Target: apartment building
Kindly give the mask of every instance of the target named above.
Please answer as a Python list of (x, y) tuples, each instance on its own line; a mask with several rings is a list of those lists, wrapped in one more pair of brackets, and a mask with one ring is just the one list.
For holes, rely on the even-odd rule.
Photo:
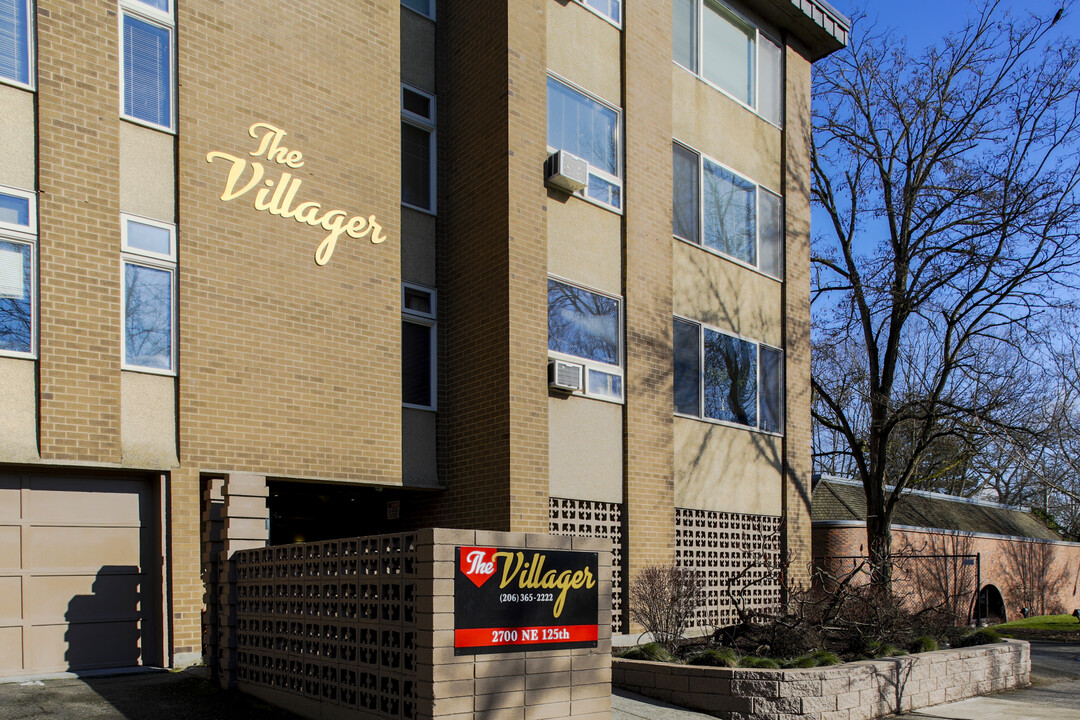
[[(642, 567), (673, 562), (705, 571), (711, 587), (699, 621), (724, 622), (721, 577), (748, 557), (809, 559), (809, 189), (811, 63), (846, 43), (847, 21), (821, 0), (469, 0), (328, 0), (221, 3), (208, 0), (0, 0), (0, 676), (136, 665), (185, 665), (201, 658), (206, 590), (221, 554), (245, 547), (437, 526), (608, 537), (617, 549), (615, 632), (629, 632), (624, 588)], [(776, 585), (759, 588), (760, 605), (779, 601)]]

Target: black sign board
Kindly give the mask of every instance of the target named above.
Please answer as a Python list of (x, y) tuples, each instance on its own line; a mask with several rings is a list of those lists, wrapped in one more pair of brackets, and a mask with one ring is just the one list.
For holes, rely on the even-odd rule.
[(593, 552), (558, 551), (511, 548), (477, 547), (457, 547), (455, 576), (455, 655), (508, 652), (538, 649), (560, 649), (598, 647), (598, 555)]

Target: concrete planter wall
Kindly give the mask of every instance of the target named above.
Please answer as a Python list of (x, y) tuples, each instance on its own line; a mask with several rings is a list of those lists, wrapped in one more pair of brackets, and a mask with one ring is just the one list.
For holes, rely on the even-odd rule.
[(812, 720), (865, 720), (1027, 685), (1030, 680), (1030, 655), (1028, 642), (1009, 641), (992, 645), (941, 651), (813, 669), (773, 670), (701, 667), (619, 659), (613, 659), (612, 682), (615, 687), (705, 712), (726, 720), (787, 720), (797, 718)]

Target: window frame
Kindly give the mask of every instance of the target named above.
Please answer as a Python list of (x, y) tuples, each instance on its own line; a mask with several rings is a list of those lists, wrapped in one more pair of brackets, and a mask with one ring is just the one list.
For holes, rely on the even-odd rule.
[[(722, 0), (692, 0), (694, 4), (693, 20), (694, 24), (693, 33), (696, 43), (694, 62), (698, 69), (688, 68), (673, 57), (674, 63), (740, 105), (752, 112), (766, 122), (782, 130), (786, 100), (783, 90), (786, 73), (786, 66), (783, 49), (785, 45), (771, 33), (762, 31), (760, 25), (745, 14)], [(706, 77), (702, 71), (705, 37), (704, 33), (703, 10), (706, 2), (711, 2), (754, 30), (755, 38), (752, 72), (754, 76), (752, 104), (745, 102)], [(760, 47), (763, 40), (771, 43), (780, 49), (780, 76), (777, 80), (781, 89), (778, 121), (771, 120), (760, 111), (760, 99), (762, 90)]]
[[(783, 195), (773, 191), (730, 167), (678, 140), (673, 138), (673, 167), (675, 146), (681, 147), (697, 157), (697, 239), (686, 238), (674, 233), (674, 222), (672, 237), (676, 239), (728, 260), (777, 282), (784, 282), (786, 259), (786, 230), (784, 206), (785, 202)], [(704, 242), (705, 230), (705, 159), (755, 187), (754, 201), (755, 207), (755, 249), (756, 265), (738, 257), (711, 247)], [(775, 275), (762, 268), (762, 234), (761, 193), (766, 193), (778, 200), (779, 206), (778, 244), (779, 260), (779, 272)]]
[[(407, 83), (401, 83), (400, 99), (401, 103), (401, 122), (412, 126), (427, 132), (429, 137), (429, 192), (431, 208), (426, 208), (407, 202), (402, 197), (401, 205), (430, 215), (437, 216), (437, 118), (437, 100), (436, 96)], [(405, 109), (405, 96), (406, 90), (429, 99), (430, 117), (423, 116)]]
[[(174, 15), (175, 5), (174, 0), (169, 0), (169, 11), (165, 12), (137, 0), (119, 0), (118, 24), (119, 28), (119, 89), (120, 117), (125, 120), (142, 126), (176, 135), (177, 114), (176, 101), (177, 97), (176, 56), (176, 31)], [(124, 31), (124, 23), (127, 16), (168, 31), (169, 40), (169, 65), (168, 72), (169, 114), (168, 125), (164, 125), (128, 114), (126, 110), (126, 74), (125, 70), (126, 46)]]
[[(625, 191), (623, 176), (625, 172), (624, 153), (624, 118), (622, 110), (578, 85), (549, 70), (546, 77), (615, 112), (615, 156), (618, 175), (613, 175), (589, 162), (588, 167), (590, 175), (594, 174), (601, 180), (618, 187), (619, 191), (620, 204), (616, 206), (599, 200), (588, 195), (588, 186), (574, 193), (573, 196), (600, 207), (622, 215), (625, 204)], [(546, 102), (546, 123), (550, 124), (550, 98)], [(548, 156), (563, 149), (547, 145)]]
[[(548, 280), (572, 287), (606, 298), (616, 301), (618, 309), (618, 325), (616, 330), (618, 342), (618, 366), (551, 349), (549, 336), (547, 351), (549, 361), (556, 360), (582, 366), (582, 389), (573, 391), (573, 395), (619, 404), (625, 404), (626, 392), (626, 381), (625, 364), (626, 360), (625, 323), (625, 304), (623, 298), (549, 273)], [(618, 397), (592, 390), (589, 375), (590, 369), (618, 377), (620, 381), (621, 393)], [(550, 313), (550, 303), (547, 311)]]
[[(176, 376), (178, 371), (178, 290), (177, 243), (176, 225), (127, 213), (121, 213), (121, 255), (120, 259), (121, 303), (121, 370), (169, 376)], [(127, 289), (126, 274), (128, 265), (169, 272), (170, 279), (170, 368), (158, 368), (129, 362), (127, 354)], [(129, 222), (170, 230), (170, 255), (130, 247), (127, 241)]]
[[(674, 416), (780, 437), (784, 437), (786, 430), (786, 389), (784, 379), (786, 375), (786, 354), (783, 349), (679, 315), (673, 315), (673, 323), (681, 322), (697, 327), (698, 333), (697, 364), (698, 362), (697, 393), (698, 415), (678, 411), (673, 401), (673, 412)], [(705, 415), (704, 379), (706, 374), (705, 359), (705, 330), (755, 345), (756, 379), (755, 406), (755, 422), (753, 426), (711, 417)], [(762, 349), (779, 354), (779, 368), (780, 372), (778, 405), (781, 413), (779, 432), (762, 427), (763, 388)], [(672, 362), (673, 374), (675, 366), (675, 350), (673, 346)]]
[(596, 15), (610, 24), (617, 28), (622, 29), (622, 17), (624, 6), (624, 0), (618, 0), (620, 12), (618, 21), (591, 4), (590, 0), (576, 0), (576, 3), (580, 5), (590, 12)]
[(425, 13), (409, 5), (403, 0), (401, 2), (401, 6), (413, 12), (422, 17), (435, 21), (436, 19), (436, 0), (428, 0), (430, 11), (429, 13)]
[(0, 83), (32, 91), (36, 91), (36, 5), (34, 0), (15, 0), (23, 3), (26, 13), (27, 22), (26, 27), (27, 81), (26, 83), (4, 75), (0, 75)]
[(0, 186), (0, 194), (21, 198), (28, 200), (28, 221), (25, 226), (14, 223), (0, 222), (0, 241), (28, 247), (30, 251), (30, 285), (29, 292), (31, 320), (29, 350), (25, 351), (0, 349), (0, 356), (25, 359), (37, 359), (39, 349), (39, 319), (38, 274), (39, 252), (37, 212), (37, 198), (36, 193), (8, 186)]
[[(429, 361), (430, 383), (430, 405), (424, 405), (406, 402), (402, 398), (402, 407), (427, 411), (438, 412), (438, 374), (437, 289), (411, 282), (401, 281), (401, 296), (402, 322), (416, 325), (428, 328), (430, 353)], [(407, 290), (411, 290), (424, 293), (429, 296), (431, 305), (430, 311), (426, 313), (406, 308), (405, 299)]]

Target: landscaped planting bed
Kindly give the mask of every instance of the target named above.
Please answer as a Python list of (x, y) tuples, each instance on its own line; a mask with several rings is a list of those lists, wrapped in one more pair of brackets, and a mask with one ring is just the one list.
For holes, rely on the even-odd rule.
[(785, 720), (804, 717), (810, 720), (865, 720), (1027, 685), (1030, 680), (1030, 655), (1028, 642), (1011, 640), (1004, 642), (805, 669), (757, 669), (698, 666), (613, 658), (612, 683), (615, 687), (712, 714), (726, 720)]

